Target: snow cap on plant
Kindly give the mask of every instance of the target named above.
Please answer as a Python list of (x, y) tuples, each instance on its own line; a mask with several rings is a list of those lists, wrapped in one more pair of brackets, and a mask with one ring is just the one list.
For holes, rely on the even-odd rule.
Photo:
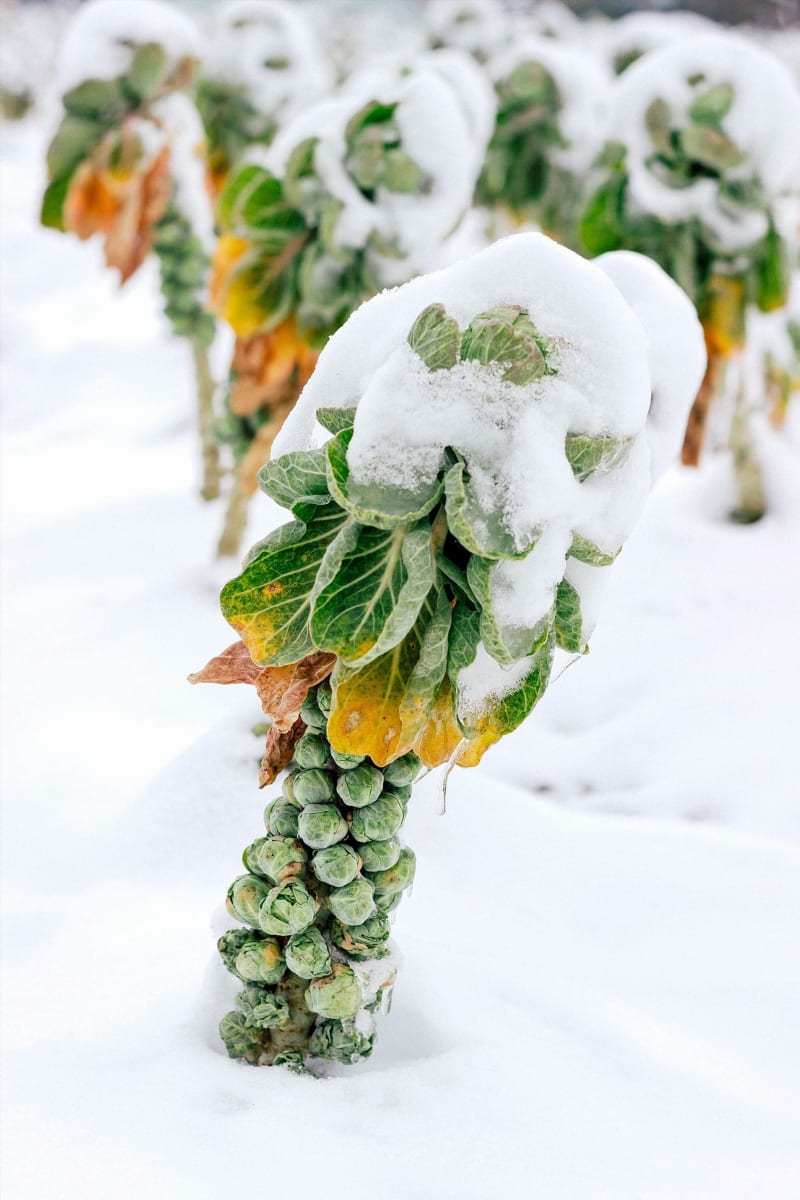
[[(584, 649), (593, 624), (594, 590), (636, 521), (652, 484), (651, 436), (661, 468), (665, 441), (674, 444), (702, 375), (705, 358), (700, 328), (691, 305), (656, 266), (619, 268), (630, 302), (607, 273), (539, 234), (506, 239), (464, 262), (385, 293), (361, 307), (327, 346), (279, 440), (278, 456), (261, 471), (262, 488), (296, 518), (252, 548), (241, 575), (222, 590), (223, 611), (262, 668), (294, 662), (318, 649), (336, 655), (327, 735), (335, 752), (367, 755), (381, 768), (412, 749), (430, 766), (452, 757), (472, 766), (488, 746), (523, 720), (546, 688), (556, 644), (572, 653)], [(347, 817), (356, 844), (390, 840), (403, 822), (403, 801), (388, 790)], [(666, 315), (661, 324), (651, 318), (659, 304)]]
[(430, 45), (434, 48), (455, 47), (467, 51), (480, 62), (505, 42), (508, 33), (508, 16), (502, 3), (497, 0), (429, 0), (424, 9), (424, 15)]

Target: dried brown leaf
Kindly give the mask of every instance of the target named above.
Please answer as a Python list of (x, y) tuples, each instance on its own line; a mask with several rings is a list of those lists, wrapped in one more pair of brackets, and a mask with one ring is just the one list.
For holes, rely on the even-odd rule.
[(275, 668), (265, 668), (256, 679), (255, 684), (265, 715), (271, 717), (276, 728), (284, 732), (291, 729), (298, 716), (302, 705), (310, 689), (329, 676), (335, 664), (335, 655), (318, 652), (310, 655), (289, 667)]
[(270, 728), (266, 741), (265, 752), (260, 766), (259, 777), (259, 789), (272, 783), (292, 759), (295, 745), (305, 732), (306, 726), (299, 717), (287, 731), (281, 731), (275, 724)]
[(193, 684), (205, 682), (221, 684), (233, 684), (237, 683), (254, 684), (263, 672), (253, 661), (243, 641), (239, 640), (211, 660), (199, 671), (188, 675), (188, 681)]

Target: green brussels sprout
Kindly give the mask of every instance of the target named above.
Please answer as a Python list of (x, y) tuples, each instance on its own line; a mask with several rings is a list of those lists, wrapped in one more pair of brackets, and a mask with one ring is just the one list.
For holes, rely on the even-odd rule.
[(280, 883), (293, 876), (302, 874), (308, 857), (305, 847), (297, 840), (281, 837), (270, 836), (258, 839), (247, 848), (243, 855), (244, 865), (251, 871), (267, 877), (275, 883)]
[(289, 800), (302, 806), (301, 802), (296, 799), (294, 792), (294, 785), (300, 774), (300, 770), (294, 770), (285, 776), (282, 783), (282, 791), (284, 796)]
[(383, 789), (383, 774), (379, 769), (371, 764), (365, 762), (339, 776), (336, 785), (336, 789), (343, 802), (352, 807), (360, 808), (370, 804), (377, 800)]
[(298, 818), (302, 806), (297, 802), (286, 797), (278, 797), (266, 806), (264, 814), (264, 821), (269, 834), (290, 838), (296, 838), (298, 830)]
[(381, 913), (388, 914), (396, 908), (402, 899), (402, 892), (395, 893), (381, 893), (379, 898), (376, 894), (375, 903), (377, 911)]
[(419, 757), (411, 751), (390, 763), (382, 769), (386, 782), (395, 786), (405, 786), (413, 783), (419, 775), (423, 765)]
[(329, 949), (322, 935), (317, 929), (312, 927), (304, 932), (291, 937), (286, 944), (285, 952), (287, 965), (294, 974), (304, 979), (308, 979), (329, 974), (332, 967)]
[(340, 843), (319, 850), (312, 857), (311, 864), (314, 874), (320, 881), (335, 887), (341, 887), (352, 881), (359, 872), (361, 864), (359, 855), (351, 846)]
[(224, 965), (233, 974), (239, 974), (236, 965), (236, 959), (241, 949), (252, 936), (250, 930), (238, 929), (228, 931), (220, 937), (217, 943), (217, 948)]
[(226, 906), (228, 913), (244, 923), (255, 927), (259, 927), (259, 913), (261, 905), (268, 894), (269, 890), (268, 884), (262, 879), (252, 874), (247, 874), (239, 877), (234, 881), (227, 893)]
[(332, 692), (330, 682), (326, 680), (318, 685), (316, 693), (316, 701), (319, 708), (326, 718), (330, 715), (332, 703)]
[(377, 800), (363, 808), (356, 809), (352, 812), (350, 831), (355, 842), (379, 841), (391, 838), (400, 828), (405, 816), (402, 801), (388, 793), (383, 793)]
[(383, 913), (379, 912), (358, 926), (346, 926), (337, 920), (332, 922), (329, 931), (330, 938), (337, 946), (355, 960), (367, 959), (375, 956), (383, 947), (388, 939), (390, 932), (388, 917)]
[(315, 693), (310, 691), (301, 705), (300, 716), (306, 726), (312, 729), (325, 729), (327, 723), (327, 719), (325, 715), (318, 706)]
[(316, 912), (316, 903), (303, 882), (295, 878), (275, 887), (268, 892), (259, 910), (259, 926), (264, 933), (280, 936), (289, 936), (303, 931), (313, 924)]
[(314, 732), (307, 732), (296, 744), (294, 750), (294, 760), (298, 766), (306, 770), (329, 767), (332, 762), (329, 746), (326, 738), (321, 734)]
[(416, 863), (415, 854), (410, 848), (406, 847), (401, 850), (397, 861), (393, 867), (369, 874), (369, 878), (374, 887), (376, 903), (382, 905), (384, 901), (406, 889), (413, 881)]
[(327, 899), (327, 904), (336, 919), (347, 925), (361, 925), (375, 910), (372, 884), (365, 878), (359, 877), (342, 887), (332, 889)]
[(248, 1025), (263, 1029), (284, 1028), (290, 1024), (290, 1010), (286, 999), (276, 994), (265, 987), (254, 984), (248, 984), (236, 999)]
[(412, 785), (402, 785), (386, 784), (385, 787), (386, 792), (395, 796), (406, 806), (412, 794)]
[(329, 1059), (346, 1064), (354, 1063), (366, 1058), (373, 1052), (375, 1034), (366, 1035), (358, 1033), (352, 1026), (352, 1021), (345, 1024), (339, 1020), (322, 1019), (317, 1022), (309, 1043), (309, 1053), (316, 1057)]
[(273, 984), (280, 982), (286, 972), (286, 961), (280, 943), (274, 938), (257, 939), (250, 936), (247, 941), (241, 946), (235, 960), (235, 973), (246, 982)]
[(268, 1036), (260, 1029), (247, 1025), (245, 1017), (242, 1012), (232, 1011), (224, 1016), (219, 1025), (219, 1033), (230, 1057), (245, 1060), (254, 1064), (259, 1063), (268, 1043)]
[(364, 761), (364, 756), (345, 753), (337, 751), (334, 747), (330, 746), (330, 753), (335, 764), (342, 770), (349, 770), (357, 766)]
[(303, 809), (298, 822), (299, 835), (308, 846), (317, 849), (325, 848), (343, 840), (347, 836), (348, 830), (347, 822), (339, 809), (334, 804), (311, 804)]
[(332, 775), (318, 768), (303, 770), (294, 774), (293, 790), (294, 798), (303, 806), (314, 804), (323, 804), (333, 799), (335, 792), (335, 782)]
[(351, 967), (341, 963), (334, 963), (331, 975), (311, 981), (305, 991), (305, 999), (309, 1009), (322, 1017), (343, 1019), (354, 1016), (362, 1004), (362, 995), (358, 981)]
[(393, 867), (399, 858), (401, 850), (400, 843), (395, 836), (382, 841), (367, 842), (359, 846), (359, 853), (362, 860), (363, 869), (367, 872), (379, 872)]

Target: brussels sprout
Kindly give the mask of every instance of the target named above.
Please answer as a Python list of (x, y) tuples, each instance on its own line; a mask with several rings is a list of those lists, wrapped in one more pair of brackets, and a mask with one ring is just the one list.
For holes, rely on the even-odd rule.
[(383, 793), (377, 800), (365, 807), (352, 811), (350, 831), (353, 838), (357, 843), (391, 838), (400, 828), (404, 819), (403, 805), (398, 798), (388, 793)]
[(359, 925), (375, 912), (372, 884), (365, 878), (359, 877), (342, 887), (332, 889), (327, 899), (328, 908), (338, 920), (347, 925)]
[(339, 776), (336, 785), (336, 790), (343, 801), (349, 806), (360, 808), (370, 804), (377, 800), (383, 789), (383, 774), (378, 768), (368, 763), (364, 763)]
[(410, 848), (406, 847), (401, 850), (396, 864), (390, 868), (370, 874), (369, 878), (374, 887), (376, 903), (382, 905), (384, 901), (406, 889), (413, 881), (416, 863), (415, 854)]
[(396, 908), (402, 899), (402, 892), (395, 893), (381, 893), (379, 897), (376, 894), (375, 901), (377, 911), (384, 914), (388, 914)]
[(284, 882), (286, 879), (302, 873), (308, 858), (306, 849), (299, 841), (283, 837), (269, 836), (255, 841), (246, 849), (243, 856), (244, 864), (249, 870), (267, 877), (275, 883)]
[(379, 872), (394, 866), (400, 855), (401, 847), (397, 838), (392, 837), (382, 841), (367, 842), (359, 846), (359, 853), (362, 860), (363, 869), (367, 872)]
[(383, 772), (386, 782), (396, 786), (404, 786), (414, 782), (422, 769), (422, 763), (418, 756), (412, 751), (393, 761), (383, 768)]
[(386, 792), (395, 796), (406, 806), (412, 794), (412, 784), (404, 785), (386, 784), (385, 787)]
[(332, 703), (332, 694), (330, 682), (326, 680), (318, 685), (316, 693), (316, 701), (320, 710), (327, 718), (330, 714)]
[(290, 1010), (286, 999), (264, 987), (249, 983), (243, 991), (239, 993), (236, 999), (248, 1025), (263, 1029), (284, 1028), (290, 1024)]
[(335, 764), (342, 770), (349, 770), (357, 766), (364, 761), (364, 756), (339, 752), (332, 746), (330, 746), (330, 753)]
[(371, 958), (382, 948), (388, 939), (390, 932), (388, 917), (385, 913), (379, 912), (358, 926), (347, 926), (335, 920), (330, 924), (329, 935), (332, 941), (352, 958), (358, 960)]
[(306, 770), (329, 767), (332, 762), (329, 746), (326, 738), (321, 734), (314, 732), (307, 732), (296, 744), (294, 750), (294, 760), (298, 766)]
[(246, 982), (273, 984), (280, 982), (286, 972), (286, 961), (279, 942), (273, 938), (258, 939), (251, 937), (241, 947), (235, 959), (235, 972)]
[(301, 812), (298, 823), (299, 835), (308, 846), (317, 849), (325, 848), (343, 840), (347, 836), (348, 826), (340, 810), (334, 804), (310, 804)]
[(324, 729), (327, 723), (327, 719), (324, 713), (319, 708), (314, 692), (310, 691), (303, 702), (300, 711), (300, 716), (307, 727), (314, 729)]
[(219, 1027), (219, 1032), (230, 1057), (244, 1059), (254, 1064), (258, 1063), (268, 1044), (268, 1036), (260, 1029), (247, 1025), (245, 1017), (241, 1012), (231, 1011), (222, 1018)]
[(284, 797), (279, 797), (266, 806), (264, 814), (265, 825), (270, 834), (290, 838), (296, 838), (298, 830), (298, 818), (302, 806), (297, 802)]
[(293, 936), (287, 942), (285, 951), (287, 964), (290, 970), (303, 979), (308, 979), (329, 974), (331, 970), (331, 959), (328, 947), (320, 932), (314, 927), (304, 932)]
[(284, 796), (292, 802), (302, 806), (301, 802), (295, 798), (294, 785), (301, 772), (297, 769), (288, 773), (284, 778), (282, 784), (282, 791)]
[(360, 869), (360, 858), (358, 854), (351, 846), (339, 843), (317, 851), (312, 857), (311, 864), (314, 874), (320, 881), (335, 887), (340, 887), (345, 885), (355, 878)]
[(259, 922), (262, 932), (279, 936), (289, 936), (303, 931), (313, 923), (316, 912), (316, 902), (304, 884), (299, 879), (292, 879), (268, 891), (259, 911)]
[(294, 775), (293, 790), (294, 797), (301, 805), (322, 804), (333, 799), (335, 792), (335, 782), (333, 776), (319, 768), (299, 771)]
[(246, 874), (237, 878), (228, 890), (226, 904), (227, 912), (241, 921), (254, 927), (259, 927), (259, 910), (269, 891), (268, 884), (262, 879), (251, 874)]
[(352, 968), (342, 963), (335, 963), (331, 974), (320, 979), (312, 979), (305, 992), (305, 1000), (310, 1010), (324, 1017), (341, 1019), (354, 1016), (362, 1004), (361, 990)]
[(323, 1019), (317, 1022), (309, 1043), (309, 1051), (311, 1055), (348, 1064), (357, 1062), (368, 1057), (372, 1053), (375, 1034), (365, 1035), (357, 1032), (351, 1021), (346, 1024), (339, 1020)]
[(237, 956), (243, 946), (252, 936), (250, 931), (242, 929), (228, 930), (217, 942), (217, 948), (224, 965), (233, 974), (239, 974), (235, 964)]

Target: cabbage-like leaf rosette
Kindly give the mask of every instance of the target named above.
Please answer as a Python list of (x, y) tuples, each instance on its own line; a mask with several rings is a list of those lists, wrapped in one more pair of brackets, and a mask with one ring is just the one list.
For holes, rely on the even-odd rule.
[[(590, 264), (542, 235), (524, 234), (498, 242), (471, 259), (383, 294), (361, 307), (328, 344), (280, 438), (279, 455), (260, 472), (263, 491), (292, 512), (293, 520), (258, 542), (222, 595), (222, 610), (260, 668), (289, 666), (318, 651), (333, 656), (332, 692), (326, 732), (334, 754), (367, 756), (380, 768), (412, 750), (430, 767), (451, 760), (474, 766), (489, 746), (527, 717), (547, 686), (556, 646), (572, 654), (584, 651), (593, 625), (597, 586), (637, 519), (655, 477), (676, 445), (705, 364), (702, 333), (691, 304), (660, 269), (634, 255), (608, 255), (601, 265)], [(395, 832), (389, 812), (382, 838)]]

